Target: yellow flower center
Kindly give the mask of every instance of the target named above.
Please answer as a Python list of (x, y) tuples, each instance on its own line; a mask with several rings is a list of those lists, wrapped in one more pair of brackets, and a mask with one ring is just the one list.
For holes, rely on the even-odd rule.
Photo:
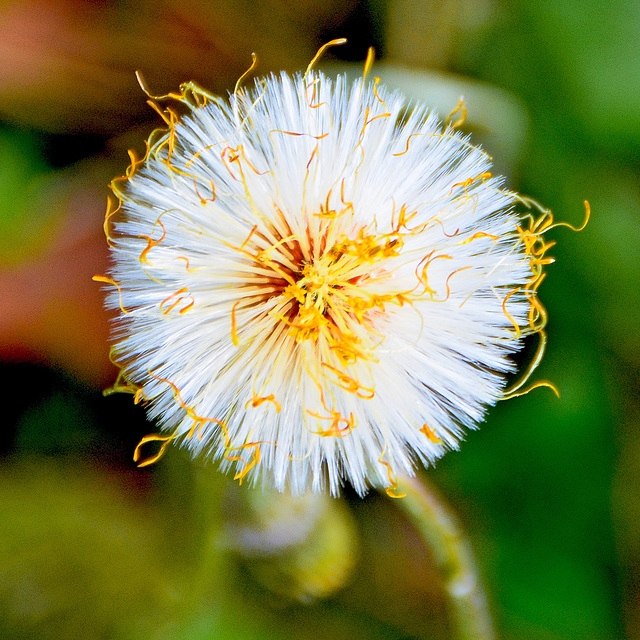
[[(382, 294), (372, 292), (370, 285), (379, 283), (388, 277), (388, 272), (381, 268), (373, 269), (374, 263), (398, 255), (403, 243), (398, 237), (368, 235), (362, 229), (355, 239), (343, 237), (313, 262), (303, 263), (294, 277), (294, 281), (283, 289), (282, 294), (289, 303), (286, 316), (291, 327), (291, 333), (299, 343), (308, 340), (316, 341), (323, 335), (329, 347), (343, 365), (353, 363), (357, 358), (373, 359), (372, 351), (378, 336), (371, 333), (371, 310), (384, 311), (386, 303), (403, 304), (406, 300), (404, 293)], [(369, 329), (367, 339), (363, 341), (363, 328)]]

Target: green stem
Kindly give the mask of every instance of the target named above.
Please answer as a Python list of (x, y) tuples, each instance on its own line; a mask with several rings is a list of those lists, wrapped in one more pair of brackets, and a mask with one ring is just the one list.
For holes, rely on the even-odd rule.
[(461, 530), (455, 518), (439, 497), (422, 482), (414, 478), (402, 478), (398, 490), (406, 496), (396, 502), (409, 518), (431, 550), (436, 563), (440, 570), (449, 604), (454, 631), (456, 640), (494, 640), (495, 636), (489, 614), (485, 596), (474, 561), (470, 543)]

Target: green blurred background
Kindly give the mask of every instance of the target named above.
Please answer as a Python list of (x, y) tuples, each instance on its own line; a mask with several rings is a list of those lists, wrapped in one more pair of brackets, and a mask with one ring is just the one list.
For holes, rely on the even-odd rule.
[(138, 439), (153, 429), (128, 396), (101, 396), (116, 374), (108, 359), (108, 321), (93, 274), (105, 272), (108, 259), (102, 228), (108, 181), (125, 170), (129, 146), (142, 152), (144, 139), (157, 122), (134, 78), (140, 68), (153, 92), (164, 94), (190, 78), (219, 93), (230, 90), (256, 50), (261, 71), (304, 68), (321, 43), (345, 35), (350, 42), (327, 56), (327, 69), (350, 69), (375, 45), (382, 79), (447, 114), (463, 93), (469, 109), (468, 130), (493, 154), (509, 185), (553, 209), (556, 218), (580, 225), (588, 199), (594, 215), (583, 233), (554, 229), (556, 262), (540, 291), (550, 315), (548, 352), (539, 375), (557, 383), (560, 400), (544, 389), (497, 406), (461, 448), (424, 474), (457, 513), (472, 542), (499, 637), (505, 640), (607, 640), (640, 638), (640, 402), (640, 286), (640, 184), (640, 3), (633, 0), (303, 0), (223, 1), (136, 0), (0, 0), (0, 372), (4, 414), (0, 454), (0, 638), (157, 640), (450, 638), (451, 626), (439, 576), (429, 552), (393, 502), (385, 497), (292, 500), (249, 491), (173, 449), (153, 468), (136, 469), (130, 457)]

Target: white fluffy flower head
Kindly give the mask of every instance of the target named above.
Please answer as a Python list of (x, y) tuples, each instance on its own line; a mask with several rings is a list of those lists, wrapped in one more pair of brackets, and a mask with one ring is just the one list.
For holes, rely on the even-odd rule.
[(526, 334), (537, 332), (543, 338), (534, 365), (542, 355), (546, 315), (536, 296), (547, 247), (540, 234), (551, 222), (547, 212), (538, 220), (514, 212), (517, 196), (501, 187), (502, 179), (491, 176), (490, 158), (452, 127), (373, 80), (349, 81), (309, 70), (306, 74), (270, 76), (222, 101), (190, 83), (169, 97), (187, 107), (185, 115), (153, 103), (168, 127), (151, 135), (144, 160), (134, 160), (126, 176), (111, 183), (120, 205), (109, 209), (104, 225), (114, 263), (109, 277), (97, 278), (113, 285), (108, 304), (121, 310), (112, 357), (122, 371), (115, 389), (134, 392), (164, 433), (143, 439), (135, 454), (154, 439), (164, 447), (171, 440), (218, 461), (238, 479), (260, 480), (295, 493), (326, 488), (336, 494), (345, 479), (361, 494), (371, 485), (386, 487), (393, 496), (398, 474), (412, 474), (416, 461), (428, 465), (457, 445), (466, 428), (475, 428), (489, 406), (505, 396), (505, 374), (513, 369), (510, 357)]

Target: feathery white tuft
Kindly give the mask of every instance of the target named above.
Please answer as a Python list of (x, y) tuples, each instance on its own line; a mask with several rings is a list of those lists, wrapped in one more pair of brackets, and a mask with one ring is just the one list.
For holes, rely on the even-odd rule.
[(122, 309), (112, 356), (123, 371), (119, 387), (135, 391), (166, 434), (143, 440), (178, 441), (192, 451), (216, 459), (238, 479), (260, 480), (295, 493), (328, 488), (335, 495), (345, 479), (362, 495), (370, 485), (394, 489), (397, 474), (412, 474), (415, 463), (432, 464), (482, 420), (487, 407), (502, 397), (511, 354), (521, 347), (521, 336), (533, 331), (541, 308), (535, 296), (536, 270), (520, 216), (512, 209), (517, 196), (501, 188), (502, 179), (490, 176), (490, 158), (455, 129), (442, 125), (434, 115), (372, 81), (330, 80), (320, 73), (259, 79), (251, 90), (238, 90), (226, 102), (190, 85), (176, 98), (190, 109), (182, 118), (170, 109), (162, 112), (169, 128), (152, 136), (145, 160), (134, 163), (124, 180), (113, 183), (121, 208), (108, 214), (105, 226), (112, 250), (110, 307)]

